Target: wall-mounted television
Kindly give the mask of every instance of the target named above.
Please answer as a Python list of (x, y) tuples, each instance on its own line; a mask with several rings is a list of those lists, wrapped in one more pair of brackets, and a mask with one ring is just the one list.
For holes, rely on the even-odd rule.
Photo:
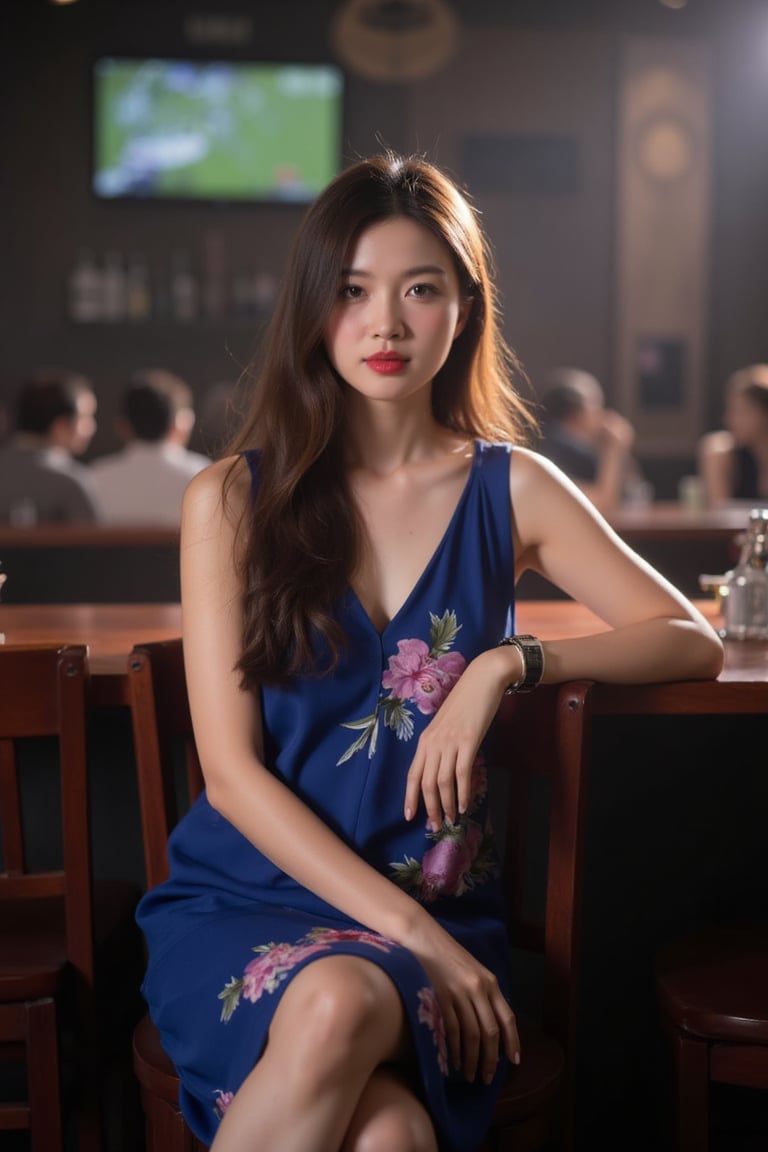
[(102, 57), (93, 63), (93, 112), (94, 118), (92, 184), (95, 195), (104, 199), (127, 198), (151, 200), (307, 203), (312, 200), (340, 169), (343, 104), (343, 79), (341, 69), (328, 63), (273, 63), (157, 58)]

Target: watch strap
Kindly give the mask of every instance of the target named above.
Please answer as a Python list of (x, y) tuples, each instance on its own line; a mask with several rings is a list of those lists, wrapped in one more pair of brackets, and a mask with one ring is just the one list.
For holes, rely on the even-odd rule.
[(504, 637), (499, 641), (499, 645), (514, 645), (520, 653), (522, 662), (522, 673), (518, 681), (509, 684), (505, 689), (505, 694), (519, 693), (532, 691), (541, 682), (544, 671), (544, 653), (542, 643), (536, 636), (525, 634)]

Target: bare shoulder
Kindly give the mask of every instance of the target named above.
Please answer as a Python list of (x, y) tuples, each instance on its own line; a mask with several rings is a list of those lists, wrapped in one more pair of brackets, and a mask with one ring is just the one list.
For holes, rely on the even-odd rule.
[(724, 456), (733, 451), (734, 447), (734, 440), (732, 434), (726, 430), (718, 430), (703, 434), (698, 443), (698, 453), (700, 457)]
[(554, 537), (585, 540), (610, 531), (604, 518), (580, 488), (554, 463), (542, 454), (528, 448), (516, 447), (510, 455), (510, 499), (516, 547), (520, 551), (541, 545)]
[(510, 490), (513, 507), (523, 501), (532, 501), (536, 504), (553, 499), (557, 501), (563, 500), (567, 502), (574, 499), (582, 506), (586, 503), (582, 493), (575, 483), (552, 461), (541, 453), (518, 445), (510, 454)]
[(210, 509), (214, 503), (220, 505), (224, 494), (238, 502), (244, 498), (251, 486), (247, 464), (242, 457), (234, 456), (222, 459), (210, 464), (200, 471), (190, 480), (185, 493), (184, 503), (185, 509), (193, 507)]

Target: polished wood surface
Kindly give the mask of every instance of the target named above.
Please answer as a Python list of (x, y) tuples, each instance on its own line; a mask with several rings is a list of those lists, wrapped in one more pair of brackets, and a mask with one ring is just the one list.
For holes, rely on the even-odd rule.
[(181, 635), (181, 608), (179, 604), (0, 604), (0, 630), (6, 645), (49, 643), (87, 644), (89, 651), (93, 702), (100, 705), (123, 705), (128, 704), (127, 659), (135, 643), (168, 639)]
[(160, 526), (135, 524), (118, 526), (89, 523), (42, 523), (37, 525), (23, 526), (0, 524), (0, 550), (6, 547), (43, 548), (57, 547), (63, 545), (73, 548), (95, 545), (129, 547), (169, 544), (179, 546), (179, 529)]
[[(126, 661), (134, 644), (181, 636), (181, 608), (179, 604), (52, 604), (34, 605), (0, 604), (0, 632), (5, 634), (5, 643), (87, 643), (97, 699), (109, 703), (127, 703)], [(768, 642), (727, 642), (725, 668), (717, 682), (648, 685), (597, 685), (594, 700), (596, 713), (735, 712), (768, 711)], [(546, 638), (577, 637), (608, 628), (590, 610), (570, 600), (520, 601), (517, 609), (519, 630)], [(696, 604), (716, 627), (721, 623), (715, 599), (696, 600)]]
[(609, 517), (611, 524), (620, 535), (632, 542), (648, 539), (663, 539), (670, 536), (676, 539), (722, 539), (729, 541), (747, 528), (752, 502), (739, 503), (735, 502), (717, 509), (693, 510), (680, 503), (658, 501), (647, 505), (626, 504)]

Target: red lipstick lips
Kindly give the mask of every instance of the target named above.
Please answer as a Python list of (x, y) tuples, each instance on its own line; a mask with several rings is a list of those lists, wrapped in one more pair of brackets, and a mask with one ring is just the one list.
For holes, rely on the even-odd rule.
[(366, 364), (374, 371), (381, 374), (393, 374), (399, 371), (403, 367), (406, 362), (405, 358), (397, 353), (379, 353), (366, 359)]

